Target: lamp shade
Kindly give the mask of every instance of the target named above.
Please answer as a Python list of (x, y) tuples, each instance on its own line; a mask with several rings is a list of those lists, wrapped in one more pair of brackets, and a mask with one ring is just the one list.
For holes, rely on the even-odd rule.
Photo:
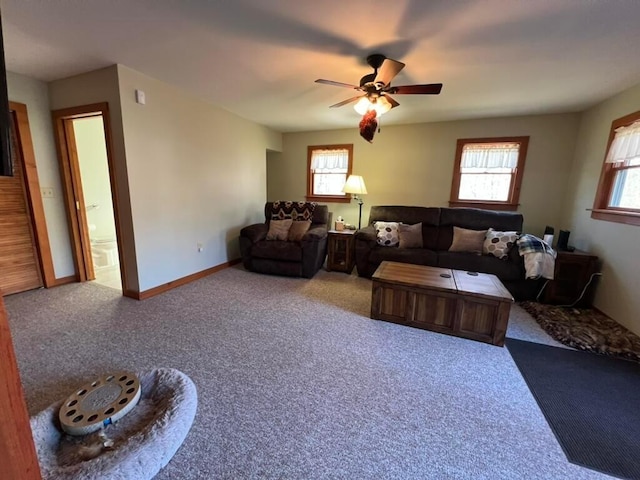
[(366, 187), (362, 176), (356, 175), (350, 175), (347, 180), (344, 186), (343, 191), (344, 193), (361, 194), (367, 194)]

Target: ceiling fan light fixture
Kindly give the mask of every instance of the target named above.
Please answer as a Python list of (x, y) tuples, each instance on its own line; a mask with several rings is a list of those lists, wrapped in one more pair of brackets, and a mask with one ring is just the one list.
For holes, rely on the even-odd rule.
[(379, 116), (387, 112), (392, 108), (392, 104), (389, 102), (385, 96), (381, 96), (379, 97), (378, 97), (376, 102), (374, 105), (375, 110), (376, 110), (378, 116)]
[(354, 105), (354, 109), (359, 115), (363, 115), (367, 113), (370, 109), (372, 105), (368, 97), (364, 96)]
[(392, 107), (391, 103), (383, 96), (375, 97), (370, 98), (366, 96), (364, 96), (354, 105), (354, 109), (359, 115), (363, 115), (370, 111), (375, 110), (378, 117), (385, 113), (389, 111)]

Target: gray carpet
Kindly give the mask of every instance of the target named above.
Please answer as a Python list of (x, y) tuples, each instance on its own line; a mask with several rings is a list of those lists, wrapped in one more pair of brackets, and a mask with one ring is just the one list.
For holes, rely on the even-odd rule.
[[(157, 479), (333, 478), (528, 479), (596, 479), (611, 478), (568, 462), (511, 357), (504, 348), (369, 319), (371, 282), (353, 275), (321, 271), (312, 280), (275, 277), (250, 273), (237, 266), (143, 302), (122, 298), (117, 291), (94, 284), (76, 284), (6, 297), (6, 301), (29, 409), (33, 415), (96, 374), (115, 369), (145, 370), (161, 366), (176, 368), (190, 376), (198, 388), (199, 404), (195, 422), (183, 446)], [(521, 308), (514, 306), (508, 332), (510, 337), (556, 345)]]

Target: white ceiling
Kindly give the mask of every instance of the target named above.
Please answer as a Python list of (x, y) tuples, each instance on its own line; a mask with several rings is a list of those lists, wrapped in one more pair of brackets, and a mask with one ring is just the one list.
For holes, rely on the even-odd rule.
[(355, 127), (360, 119), (350, 105), (331, 110), (327, 106), (355, 95), (350, 89), (314, 84), (317, 77), (357, 84), (361, 76), (372, 72), (364, 57), (377, 52), (407, 64), (392, 84), (444, 83), (440, 96), (396, 95), (401, 105), (382, 117), (383, 125), (537, 113), (578, 111), (640, 82), (640, 0), (330, 0), (90, 0), (2, 0), (2, 11), (7, 69), (47, 82), (118, 63), (182, 88), (203, 99), (246, 118), (284, 132)]

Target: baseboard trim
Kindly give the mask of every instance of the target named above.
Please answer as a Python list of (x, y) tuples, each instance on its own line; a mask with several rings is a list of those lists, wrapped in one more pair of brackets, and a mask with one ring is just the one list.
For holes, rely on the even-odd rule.
[(52, 287), (56, 287), (68, 284), (74, 283), (78, 281), (76, 275), (72, 275), (67, 277), (57, 278), (56, 277), (55, 282), (52, 286)]
[(123, 296), (126, 297), (138, 300), (140, 300), (140, 296), (139, 292), (132, 290), (123, 290)]
[(193, 274), (186, 276), (144, 291), (139, 292), (127, 291), (122, 294), (128, 297), (135, 298), (139, 300), (144, 300), (178, 287), (200, 279), (240, 263), (242, 259), (238, 258)]

